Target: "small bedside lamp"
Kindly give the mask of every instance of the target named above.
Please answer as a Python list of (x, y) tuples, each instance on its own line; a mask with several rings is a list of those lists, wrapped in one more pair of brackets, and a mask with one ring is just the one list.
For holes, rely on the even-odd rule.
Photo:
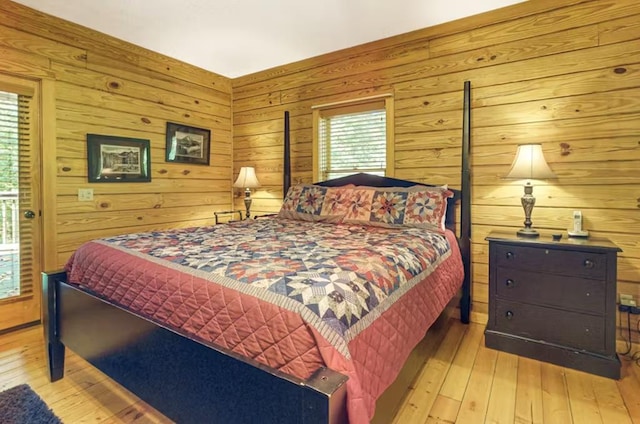
[(250, 219), (250, 207), (252, 202), (250, 189), (260, 187), (260, 184), (256, 176), (254, 167), (241, 167), (238, 177), (233, 186), (237, 188), (245, 188), (245, 194), (244, 201), (246, 209), (246, 219)]
[(535, 203), (535, 198), (532, 194), (533, 187), (530, 180), (537, 179), (545, 179), (556, 178), (556, 176), (547, 164), (542, 151), (541, 144), (525, 144), (523, 145), (518, 145), (516, 156), (509, 172), (505, 178), (512, 179), (523, 179), (527, 180), (524, 186), (524, 194), (521, 199), (521, 203), (525, 213), (524, 227), (517, 232), (518, 236), (534, 238), (539, 236), (538, 232), (532, 228), (531, 214)]

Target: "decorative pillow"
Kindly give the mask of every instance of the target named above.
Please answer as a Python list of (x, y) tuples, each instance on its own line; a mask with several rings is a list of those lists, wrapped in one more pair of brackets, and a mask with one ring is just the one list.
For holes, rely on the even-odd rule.
[(447, 199), (453, 196), (453, 192), (449, 191), (446, 186), (432, 187), (417, 185), (409, 188), (397, 187), (388, 187), (382, 188), (350, 185), (339, 187), (329, 187), (307, 184), (301, 184), (290, 187), (278, 216), (283, 218), (307, 221), (337, 223), (344, 222), (391, 228), (396, 227), (419, 227), (444, 232), (447, 206)]
[(290, 187), (284, 201), (278, 216), (283, 218), (307, 221), (337, 223), (341, 222), (346, 211), (347, 192), (353, 185), (341, 187), (326, 187), (308, 184), (301, 184)]
[(343, 219), (343, 223), (355, 223), (392, 228), (402, 226), (426, 228), (443, 232), (445, 228), (445, 223), (447, 204), (447, 199), (454, 194), (445, 187), (414, 186), (409, 188), (395, 187), (386, 188), (368, 187), (356, 187), (352, 189), (347, 211)]

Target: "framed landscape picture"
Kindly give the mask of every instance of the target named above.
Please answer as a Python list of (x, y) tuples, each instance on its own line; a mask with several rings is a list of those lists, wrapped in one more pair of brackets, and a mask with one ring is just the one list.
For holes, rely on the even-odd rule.
[(173, 162), (209, 165), (210, 141), (210, 130), (193, 127), (185, 125), (167, 122), (166, 131), (166, 162)]
[(87, 148), (88, 182), (151, 182), (151, 175), (150, 171), (151, 161), (149, 140), (92, 134), (87, 134)]

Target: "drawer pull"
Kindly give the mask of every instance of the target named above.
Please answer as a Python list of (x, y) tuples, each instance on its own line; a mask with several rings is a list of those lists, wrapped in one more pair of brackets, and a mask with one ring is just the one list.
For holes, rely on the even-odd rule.
[(509, 288), (513, 287), (515, 283), (514, 280), (510, 279), (507, 279), (505, 282), (506, 287), (510, 287)]
[(515, 254), (511, 252), (507, 252), (506, 254), (506, 258), (509, 259), (513, 259), (515, 256)]
[(587, 259), (585, 260), (584, 260), (583, 264), (585, 268), (590, 269), (594, 268), (595, 264), (592, 260)]
[(513, 313), (512, 311), (507, 311), (505, 314), (505, 316), (507, 320), (511, 320), (512, 319), (514, 314)]

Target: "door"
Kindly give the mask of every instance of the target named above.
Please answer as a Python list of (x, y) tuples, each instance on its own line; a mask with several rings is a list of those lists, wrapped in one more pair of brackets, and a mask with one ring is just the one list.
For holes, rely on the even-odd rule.
[(0, 245), (0, 331), (39, 321), (41, 313), (40, 265), (41, 261), (40, 164), (40, 102), (38, 82), (0, 74), (0, 218), (1, 222)]

